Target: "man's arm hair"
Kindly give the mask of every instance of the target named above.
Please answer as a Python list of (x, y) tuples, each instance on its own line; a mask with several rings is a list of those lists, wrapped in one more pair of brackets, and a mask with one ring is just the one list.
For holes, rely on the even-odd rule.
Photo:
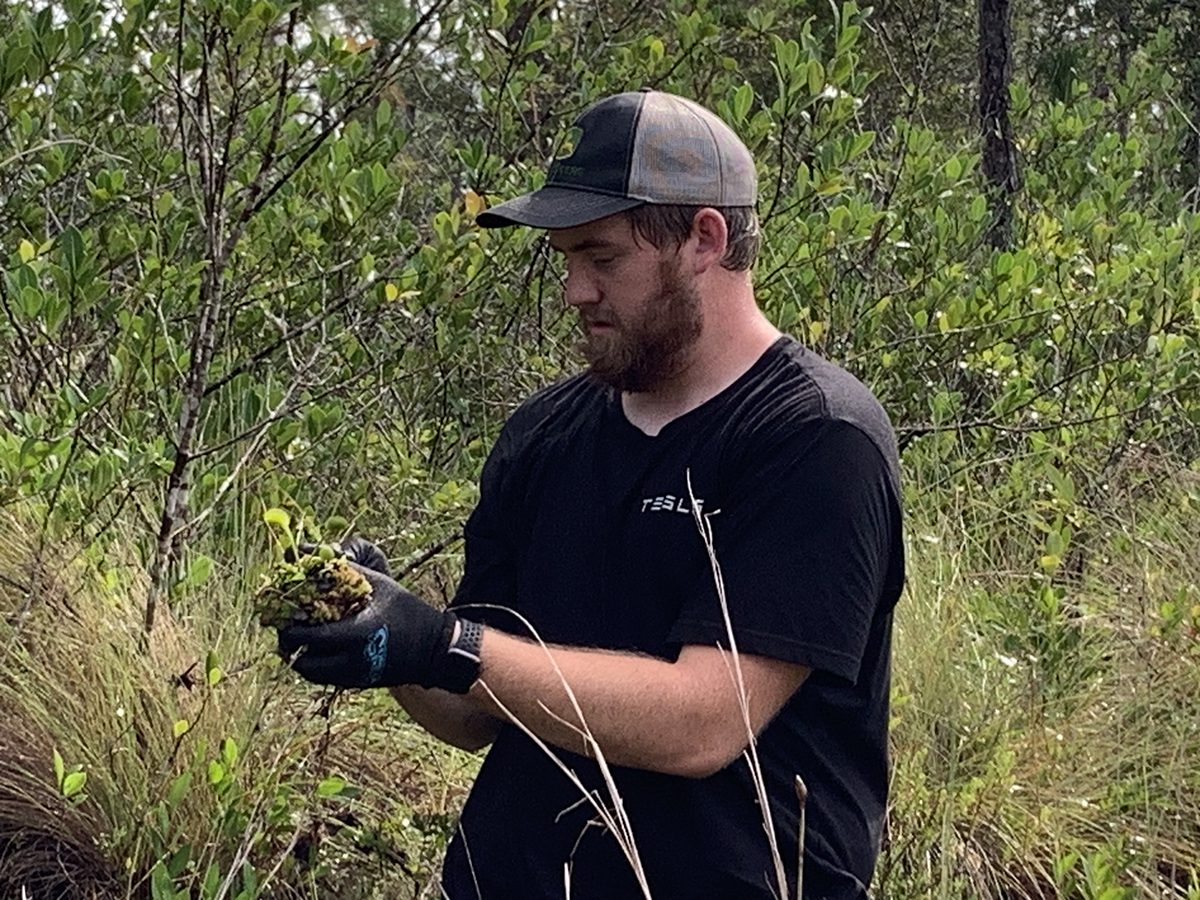
[(415, 721), (440, 740), (465, 750), (476, 751), (492, 743), (500, 731), (502, 722), (481, 708), (467, 696), (436, 689), (428, 689), (412, 686), (400, 686), (391, 689), (391, 694)]
[[(486, 627), (483, 639), (481, 677), (469, 694), (479, 712), (495, 719), (510, 716), (546, 743), (595, 757), (595, 748), (581, 736), (586, 727), (608, 763), (697, 778), (712, 775), (736, 759), (802, 685), (810, 670), (804, 666), (762, 656), (742, 654), (739, 661), (748, 708), (748, 721), (741, 708), (732, 655), (717, 647), (686, 645), (675, 662), (627, 653), (542, 645)], [(582, 723), (564, 684), (569, 685), (583, 716)]]

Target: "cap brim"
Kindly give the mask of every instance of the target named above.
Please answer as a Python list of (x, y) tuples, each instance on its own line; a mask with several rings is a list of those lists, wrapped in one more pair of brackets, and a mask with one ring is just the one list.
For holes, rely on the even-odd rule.
[(505, 202), (481, 213), (476, 218), (476, 223), (483, 228), (493, 228), (517, 225), (549, 229), (569, 228), (588, 223), (645, 204), (642, 200), (608, 195), (554, 186), (549, 186)]

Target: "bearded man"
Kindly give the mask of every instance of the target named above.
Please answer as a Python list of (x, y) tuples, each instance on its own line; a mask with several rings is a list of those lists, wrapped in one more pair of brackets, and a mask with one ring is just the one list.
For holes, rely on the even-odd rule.
[[(552, 164), (546, 186), (479, 215), (478, 225), (542, 227), (566, 265), (565, 298), (582, 320), (588, 369), (530, 397), (508, 420), (482, 472), (479, 504), (465, 525), (466, 571), (449, 610), (435, 610), (385, 576), (376, 548), (355, 541), (347, 549), (374, 585), (365, 611), (336, 624), (283, 629), (279, 643), (300, 673), (315, 681), (352, 687), (389, 686), (403, 707), (435, 736), (470, 750), (491, 745), (445, 858), (442, 889), (449, 898), (791, 898), (802, 880), (804, 898), (864, 898), (879, 849), (887, 794), (887, 722), (892, 617), (904, 578), (898, 455), (889, 419), (866, 386), (774, 328), (757, 307), (750, 272), (759, 246), (754, 163), (746, 147), (716, 115), (681, 97), (645, 90), (608, 97), (583, 112), (573, 153)], [(808, 788), (806, 815), (801, 815), (794, 787), (798, 775)]]

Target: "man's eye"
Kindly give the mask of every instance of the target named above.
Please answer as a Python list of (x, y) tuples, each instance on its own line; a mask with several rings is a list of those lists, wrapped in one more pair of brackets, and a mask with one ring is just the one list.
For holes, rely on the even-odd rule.
[(593, 264), (599, 267), (607, 267), (615, 262), (615, 257), (610, 257), (606, 258), (599, 258), (593, 259)]

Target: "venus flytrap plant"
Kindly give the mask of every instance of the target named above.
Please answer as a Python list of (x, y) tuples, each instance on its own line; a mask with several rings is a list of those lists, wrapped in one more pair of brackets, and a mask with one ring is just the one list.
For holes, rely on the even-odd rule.
[(302, 552), (300, 538), (305, 532), (302, 522), (295, 537), (291, 533), (289, 515), (279, 507), (265, 510), (263, 519), (277, 537), (281, 555), (266, 574), (254, 600), (260, 625), (277, 628), (296, 623), (315, 623), (337, 621), (362, 610), (370, 599), (371, 589), (369, 582), (329, 544), (320, 543), (310, 552)]

